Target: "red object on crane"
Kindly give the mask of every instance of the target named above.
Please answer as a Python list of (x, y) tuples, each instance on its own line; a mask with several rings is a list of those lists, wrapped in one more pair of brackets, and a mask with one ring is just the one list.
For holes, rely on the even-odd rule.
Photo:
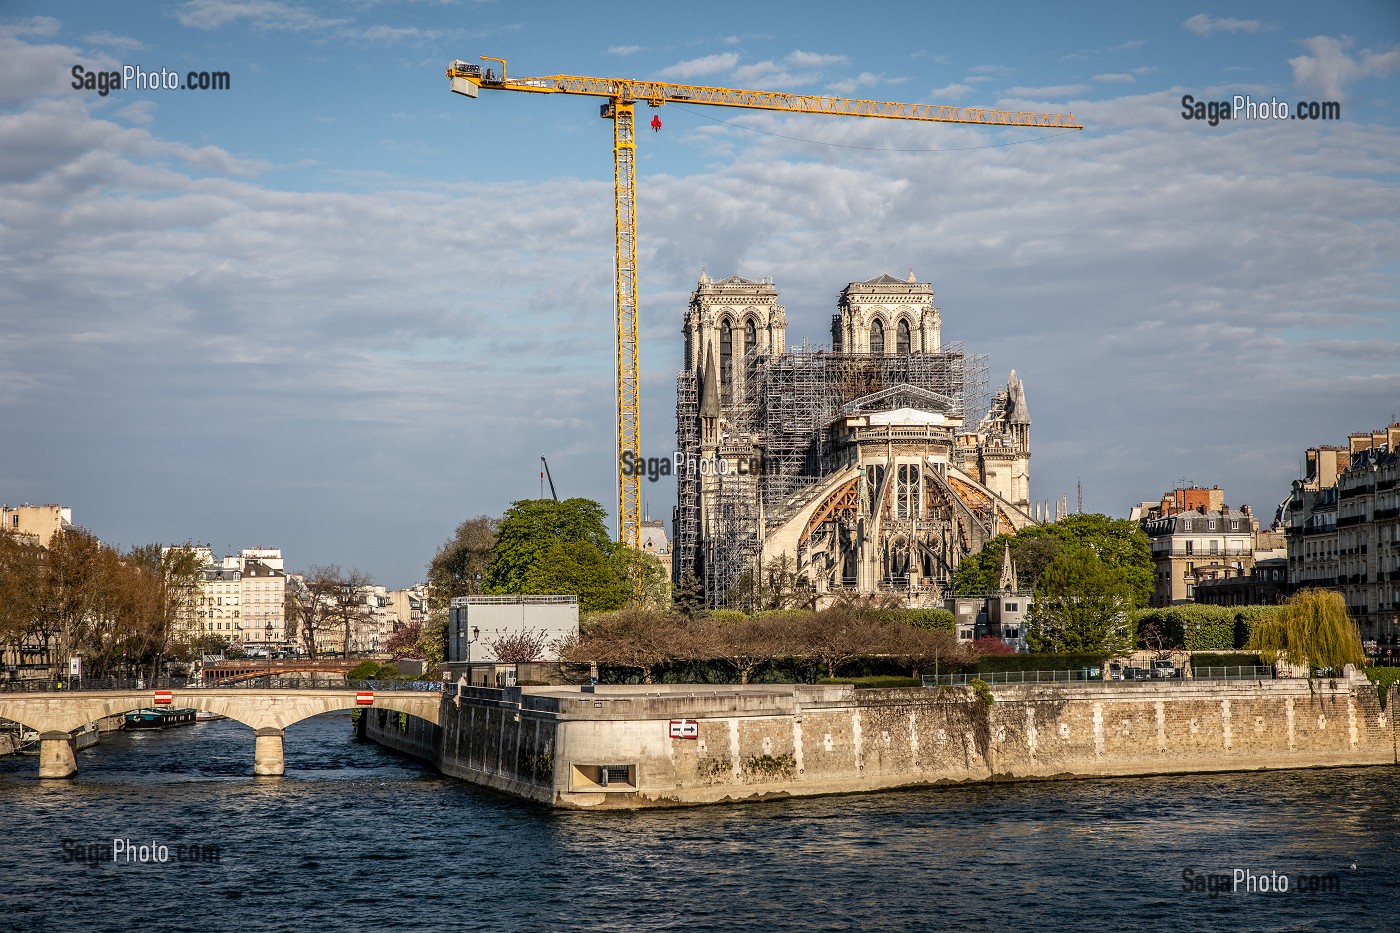
[(650, 125), (654, 132), (658, 132), (662, 126), (662, 122), (659, 115), (654, 115)]

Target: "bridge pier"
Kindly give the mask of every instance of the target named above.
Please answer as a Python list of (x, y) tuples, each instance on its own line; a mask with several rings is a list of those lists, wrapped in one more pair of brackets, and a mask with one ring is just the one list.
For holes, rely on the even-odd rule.
[(276, 728), (258, 728), (255, 734), (255, 755), (254, 776), (281, 776), (285, 773), (284, 750), (284, 730)]
[(39, 777), (60, 779), (72, 777), (77, 771), (74, 740), (70, 733), (63, 731), (49, 731), (40, 734)]

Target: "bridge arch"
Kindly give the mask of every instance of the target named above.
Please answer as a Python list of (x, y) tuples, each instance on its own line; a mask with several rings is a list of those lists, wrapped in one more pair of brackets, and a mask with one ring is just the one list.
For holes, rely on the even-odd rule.
[[(217, 713), (251, 728), (256, 736), (254, 775), (273, 776), (284, 774), (283, 737), (286, 728), (305, 719), (328, 712), (358, 708), (378, 708), (398, 711), (441, 726), (441, 693), (430, 691), (374, 692), (372, 705), (360, 704), (360, 691), (341, 689), (306, 690), (237, 688), (233, 689), (204, 688), (176, 690), (170, 705), (175, 708), (191, 708)], [(68, 777), (77, 772), (70, 732), (100, 719), (155, 705), (153, 690), (97, 692), (57, 692), (38, 694), (0, 695), (0, 715), (41, 733), (40, 777)]]

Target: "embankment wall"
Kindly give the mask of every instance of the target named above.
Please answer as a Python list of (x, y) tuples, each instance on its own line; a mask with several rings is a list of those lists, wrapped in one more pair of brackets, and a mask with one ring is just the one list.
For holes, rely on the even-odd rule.
[(1364, 681), (1301, 681), (1099, 683), (992, 687), (989, 698), (963, 688), (855, 691), (843, 686), (699, 686), (467, 689), (461, 697), (444, 699), (441, 730), (412, 717), (381, 734), (372, 710), (369, 737), (430, 760), (450, 775), (555, 806), (575, 808), (632, 808), (849, 792), (941, 783), (1360, 765), (1396, 765), (1397, 735), (1390, 708), (1382, 710), (1375, 687)]

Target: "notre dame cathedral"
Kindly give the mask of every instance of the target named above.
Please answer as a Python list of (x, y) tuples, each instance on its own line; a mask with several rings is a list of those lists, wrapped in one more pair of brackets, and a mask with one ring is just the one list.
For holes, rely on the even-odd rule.
[(981, 549), (991, 537), (1035, 523), (1029, 494), (1030, 422), (1023, 386), (1013, 371), (975, 427), (967, 424), (967, 408), (985, 400), (986, 357), (965, 355), (961, 345), (942, 342), (940, 313), (930, 284), (886, 275), (843, 288), (831, 326), (831, 347), (786, 347), (786, 312), (771, 280), (732, 276), (714, 281), (702, 272), (684, 318), (685, 368), (677, 377), (677, 503), (673, 523), (673, 572), (677, 580), (690, 571), (702, 582), (708, 606), (726, 606), (736, 577), (786, 555), (823, 604), (842, 594), (895, 593), (910, 606), (941, 605), (960, 559)]

